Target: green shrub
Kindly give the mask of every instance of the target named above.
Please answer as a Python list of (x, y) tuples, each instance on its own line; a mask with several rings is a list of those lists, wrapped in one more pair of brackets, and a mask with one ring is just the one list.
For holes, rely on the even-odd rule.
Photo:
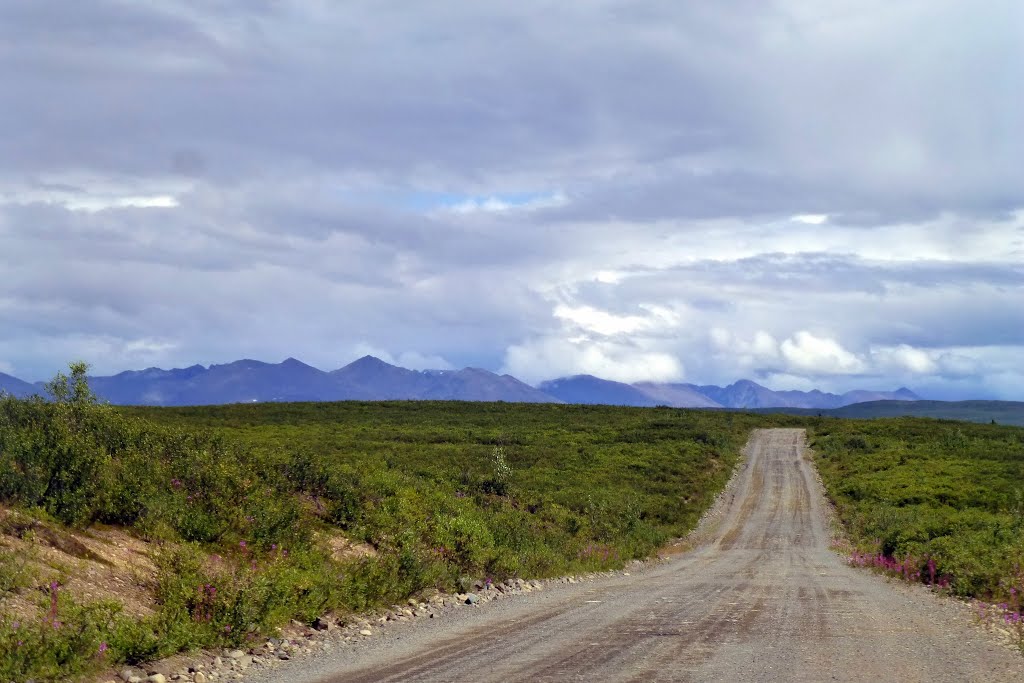
[(489, 528), (482, 519), (466, 514), (453, 516), (444, 516), (436, 522), (435, 539), (444, 554), (463, 570), (472, 573), (481, 571), (492, 558), (494, 551), (494, 539)]
[(29, 574), (24, 565), (24, 560), (11, 551), (0, 548), (0, 601), (4, 594), (28, 586), (30, 582)]
[[(860, 550), (893, 558), (917, 558), (919, 564), (933, 563), (934, 570), (956, 595), (989, 599), (1006, 599), (1023, 589), (1020, 567), (1024, 565), (1024, 541), (1020, 482), (1024, 480), (1024, 431), (1020, 428), (906, 418), (869, 421), (829, 421), (829, 433), (819, 430), (814, 439), (818, 468), (851, 538)], [(921, 580), (932, 581), (931, 570), (920, 572)]]
[(0, 617), (0, 680), (66, 681), (69, 677), (94, 670), (108, 659), (108, 647), (107, 640), (116, 627), (120, 606), (111, 602), (103, 602), (85, 606), (77, 605), (63, 595), (58, 598), (59, 608), (55, 617), (28, 621)]

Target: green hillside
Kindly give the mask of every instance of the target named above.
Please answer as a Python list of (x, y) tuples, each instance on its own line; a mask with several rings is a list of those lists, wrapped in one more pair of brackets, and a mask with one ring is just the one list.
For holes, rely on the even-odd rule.
[(939, 419), (986, 423), (994, 421), (998, 424), (1024, 426), (1024, 402), (974, 400), (951, 402), (950, 401), (875, 401), (859, 403), (834, 409), (768, 408), (754, 411), (765, 414), (818, 415), (860, 419), (869, 419), (889, 417), (925, 417)]

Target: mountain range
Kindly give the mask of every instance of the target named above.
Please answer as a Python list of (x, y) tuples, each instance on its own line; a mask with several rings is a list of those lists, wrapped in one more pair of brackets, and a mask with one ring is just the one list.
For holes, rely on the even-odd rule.
[(0, 393), (6, 393), (11, 394), (17, 397), (26, 397), (36, 393), (40, 393), (42, 388), (41, 385), (34, 385), (7, 374), (0, 372)]
[(578, 375), (545, 382), (539, 385), (540, 390), (566, 403), (587, 403), (638, 406), (658, 406), (747, 409), (777, 407), (804, 408), (836, 408), (863, 401), (890, 400), (916, 401), (921, 398), (904, 387), (892, 392), (878, 391), (852, 391), (840, 395), (818, 391), (773, 391), (750, 380), (741, 380), (725, 387), (676, 383), (646, 383), (626, 384), (602, 379), (588, 375)]
[[(817, 391), (773, 391), (747, 379), (725, 386), (646, 382), (627, 384), (585, 375), (558, 378), (533, 387), (513, 377), (473, 367), (459, 370), (412, 370), (392, 365), (372, 356), (365, 356), (339, 369), (325, 372), (292, 358), (276, 364), (247, 359), (225, 364), (165, 370), (156, 368), (88, 378), (92, 389), (101, 399), (114, 404), (171, 406), (258, 402), (360, 400), (445, 400), (531, 402), (746, 409), (775, 407), (829, 409), (866, 401), (889, 400), (917, 401), (921, 398), (905, 387), (892, 392), (852, 391), (841, 395)], [(21, 397), (44, 393), (42, 383), (31, 384), (0, 372), (0, 391)]]

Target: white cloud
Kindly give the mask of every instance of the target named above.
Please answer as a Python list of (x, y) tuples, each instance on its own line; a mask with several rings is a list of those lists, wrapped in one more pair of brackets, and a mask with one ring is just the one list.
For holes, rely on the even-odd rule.
[(719, 327), (714, 327), (709, 332), (709, 336), (713, 345), (716, 349), (724, 351), (729, 350), (733, 342), (733, 335), (726, 329)]
[(896, 346), (884, 347), (872, 347), (869, 353), (876, 371), (888, 372), (896, 374), (906, 371), (917, 374), (926, 374), (935, 372), (938, 368), (934, 352), (930, 353), (926, 350), (918, 349), (906, 344), (901, 344)]
[(774, 390), (787, 390), (810, 391), (815, 389), (822, 390), (829, 390), (833, 388), (828, 385), (823, 384), (821, 378), (811, 378), (806, 376), (791, 374), (783, 372), (773, 372), (758, 380), (762, 385)]
[(756, 331), (751, 339), (745, 340), (721, 327), (714, 327), (709, 331), (709, 336), (714, 348), (724, 356), (743, 357), (749, 357), (749, 363), (767, 363), (777, 358), (779, 354), (779, 346), (777, 340), (769, 333), (763, 330)]
[[(1024, 383), (1024, 373), (1021, 369), (1020, 358), (1024, 357), (1024, 344), (1017, 345), (962, 346), (938, 347), (915, 350), (926, 355), (935, 366), (934, 370), (922, 372), (908, 370), (898, 378), (926, 397), (939, 399), (954, 400), (968, 398), (987, 398), (1009, 400), (1021, 400), (1020, 388)], [(897, 371), (882, 365), (879, 372), (892, 373)]]
[(811, 225), (821, 225), (827, 222), (829, 218), (827, 214), (799, 214), (791, 217), (791, 220), (800, 223)]
[(679, 315), (667, 307), (649, 304), (641, 304), (637, 306), (648, 314), (643, 316), (631, 315), (617, 315), (585, 305), (575, 306), (560, 304), (553, 311), (554, 316), (583, 331), (608, 336), (669, 329), (679, 324)]
[(17, 359), (9, 365), (16, 376), (27, 381), (49, 379), (55, 372), (66, 370), (68, 361), (83, 360), (90, 364), (90, 372), (97, 374), (113, 373), (128, 369), (139, 369), (164, 363), (168, 358), (168, 354), (178, 346), (175, 342), (148, 337), (136, 337), (101, 334), (72, 333), (58, 337), (35, 335), (27, 339), (37, 352), (56, 360), (45, 371), (41, 372), (18, 361), (24, 352), (20, 345), (20, 340), (7, 338), (0, 335), (0, 356)]
[(758, 331), (755, 335), (751, 348), (752, 353), (761, 358), (775, 358), (778, 354), (778, 343), (774, 337), (765, 331)]
[(457, 214), (490, 213), (501, 213), (516, 210), (526, 211), (563, 206), (568, 202), (568, 198), (564, 193), (556, 192), (551, 194), (531, 196), (525, 198), (498, 195), (476, 198), (471, 197), (446, 206), (444, 210)]
[(56, 196), (48, 193), (43, 195), (25, 195), (0, 197), (0, 204), (7, 204), (36, 202), (57, 204), (73, 211), (96, 212), (112, 209), (125, 208), (174, 208), (180, 204), (175, 197), (168, 195), (136, 196), (86, 196), (82, 195), (68, 196)]
[(635, 306), (642, 315), (618, 315), (587, 305), (557, 304), (552, 313), (560, 325), (546, 334), (513, 344), (506, 349), (503, 370), (529, 382), (536, 382), (566, 375), (588, 374), (623, 382), (648, 381), (676, 381), (684, 376), (683, 363), (670, 351), (664, 348), (666, 341), (681, 322), (681, 316), (676, 310), (663, 305), (640, 303)]
[(114, 208), (175, 208), (179, 203), (175, 197), (168, 195), (156, 195), (152, 196), (99, 197), (91, 198), (81, 198), (73, 200), (69, 200), (64, 204), (70, 209), (94, 212)]
[(840, 374), (856, 374), (864, 371), (866, 367), (864, 361), (845, 349), (835, 340), (825, 337), (819, 337), (807, 331), (798, 331), (791, 337), (783, 341), (780, 347), (781, 352), (791, 371), (823, 375)]
[(115, 175), (105, 175), (93, 173), (57, 172), (45, 174), (41, 179), (28, 182), (18, 179), (8, 182), (6, 188), (0, 192), (0, 205), (11, 205), (41, 203), (63, 207), (69, 210), (93, 213), (106, 210), (133, 208), (153, 208), (166, 209), (179, 207), (179, 196), (193, 189), (193, 182), (174, 178), (131, 178)]
[(603, 284), (619, 284), (625, 278), (626, 273), (620, 271), (608, 270), (600, 270), (595, 273), (593, 277), (594, 280)]
[(678, 359), (667, 353), (607, 341), (603, 342), (584, 339), (574, 341), (558, 338), (547, 338), (529, 341), (508, 347), (502, 372), (507, 372), (525, 381), (532, 383), (567, 375), (588, 374), (611, 380), (630, 383), (640, 381), (680, 381), (684, 375), (683, 365)]
[(179, 343), (169, 341), (149, 338), (143, 338), (139, 339), (131, 339), (123, 342), (122, 352), (127, 356), (134, 358), (161, 358), (168, 352), (177, 348)]

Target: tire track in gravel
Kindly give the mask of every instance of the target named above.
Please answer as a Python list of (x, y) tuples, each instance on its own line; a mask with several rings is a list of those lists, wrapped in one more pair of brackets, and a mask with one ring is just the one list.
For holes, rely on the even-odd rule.
[(755, 430), (747, 446), (745, 466), (733, 483), (720, 523), (709, 522), (704, 544), (633, 576), (622, 576), (515, 597), (477, 609), (460, 610), (449, 620), (416, 623), (295, 669), (278, 670), (273, 680), (301, 683), (339, 683), (381, 681), (531, 681), (828, 681), (1024, 681), (1024, 658), (993, 643), (949, 604), (917, 588), (887, 582), (880, 577), (849, 567), (831, 551), (823, 493), (806, 454), (802, 429)]

